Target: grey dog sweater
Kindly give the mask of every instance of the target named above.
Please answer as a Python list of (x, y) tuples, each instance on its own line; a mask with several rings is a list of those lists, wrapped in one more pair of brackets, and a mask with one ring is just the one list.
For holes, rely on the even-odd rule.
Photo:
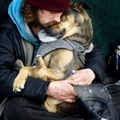
[(85, 57), (81, 54), (85, 54), (84, 51), (85, 53), (85, 48), (79, 43), (74, 41), (66, 40), (55, 40), (57, 41), (46, 42), (48, 43), (44, 42), (42, 43), (37, 52), (37, 54), (41, 55), (42, 57), (49, 53), (50, 52), (57, 49), (61, 48), (66, 49), (72, 51), (74, 51), (76, 49), (78, 53), (76, 54), (79, 55), (80, 59), (82, 59), (84, 62), (85, 58), (82, 57)]
[[(71, 73), (72, 72), (72, 68), (77, 58), (79, 58), (83, 64), (84, 66), (85, 62), (85, 55), (86, 53), (91, 51), (91, 47), (90, 48), (90, 50), (86, 50), (81, 44), (75, 41), (65, 40), (57, 40), (55, 41), (47, 42), (43, 42), (39, 48), (37, 52), (37, 54), (42, 56), (42, 57), (49, 53), (50, 52), (57, 49), (61, 48), (66, 49), (72, 51), (73, 51), (73, 53), (74, 57), (69, 66), (67, 70), (67, 71), (66, 75), (64, 79), (68, 77)], [(89, 46), (92, 46), (93, 48), (92, 44)], [(67, 60), (67, 55), (66, 58)]]
[[(57, 49), (61, 48), (66, 49), (72, 51), (73, 51), (73, 57), (74, 55), (73, 59), (69, 65), (65, 78), (66, 78), (71, 74), (72, 68), (77, 58), (81, 59), (80, 60), (83, 64), (84, 66), (85, 62), (85, 55), (86, 53), (91, 51), (93, 48), (93, 44), (90, 44), (90, 47), (87, 49), (84, 48), (79, 42), (72, 40), (65, 39), (63, 40), (59, 40), (56, 38), (52, 36), (50, 36), (46, 33), (44, 29), (42, 30), (38, 33), (38, 37), (42, 43), (39, 48), (37, 52), (37, 55), (39, 55), (43, 57), (44, 56), (50, 52)], [(66, 58), (67, 60), (67, 57)]]

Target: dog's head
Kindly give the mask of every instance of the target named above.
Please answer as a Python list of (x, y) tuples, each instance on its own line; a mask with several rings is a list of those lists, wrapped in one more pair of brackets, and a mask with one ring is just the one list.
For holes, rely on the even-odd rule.
[(58, 39), (65, 39), (74, 40), (80, 42), (85, 47), (87, 47), (91, 42), (93, 34), (92, 26), (90, 17), (88, 15), (84, 9), (85, 8), (89, 9), (88, 8), (85, 4), (81, 3), (72, 3), (67, 11), (62, 14), (61, 18), (61, 22), (58, 23), (54, 25), (50, 26), (45, 29), (46, 33), (57, 38)]

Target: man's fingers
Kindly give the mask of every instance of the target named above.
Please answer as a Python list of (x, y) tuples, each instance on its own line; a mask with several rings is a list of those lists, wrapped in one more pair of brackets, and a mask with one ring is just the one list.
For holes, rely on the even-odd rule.
[(78, 85), (78, 82), (77, 82), (73, 80), (70, 79), (68, 80), (69, 84), (70, 84), (74, 86), (74, 85)]
[(67, 99), (63, 102), (74, 103), (77, 101), (74, 99)]

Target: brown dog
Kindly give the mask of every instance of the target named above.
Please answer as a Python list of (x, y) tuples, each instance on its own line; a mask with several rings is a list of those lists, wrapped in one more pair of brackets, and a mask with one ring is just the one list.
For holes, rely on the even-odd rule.
[[(70, 75), (72, 70), (77, 70), (83, 68), (84, 68), (85, 56), (86, 53), (91, 51), (93, 47), (91, 43), (92, 41), (93, 33), (91, 21), (90, 17), (88, 15), (83, 8), (84, 4), (79, 3), (75, 3), (70, 5), (69, 9), (65, 12), (63, 14), (61, 18), (61, 22), (59, 23), (44, 29), (42, 33), (46, 32), (49, 36), (57, 38), (57, 40), (55, 39), (56, 41), (51, 40), (50, 44), (49, 42), (43, 44), (38, 51), (39, 55), (35, 57), (35, 61), (36, 65), (32, 66), (24, 66), (22, 62), (19, 60), (17, 61), (19, 65), (21, 68), (18, 75), (15, 80), (13, 86), (13, 91), (19, 92), (22, 89), (24, 89), (24, 85), (28, 76), (39, 78), (50, 81), (62, 80)], [(46, 101), (44, 104), (44, 106), (48, 111), (53, 112), (57, 112), (57, 110), (56, 105), (62, 102), (57, 100), (53, 98), (48, 96)], [(46, 47), (43, 49), (44, 45), (51, 45), (56, 46), (56, 44), (61, 44), (63, 48), (57, 48), (53, 49), (47, 53), (46, 53), (41, 57), (40, 55), (42, 54), (41, 51), (45, 51)], [(41, 33), (39, 33), (39, 37), (42, 41)], [(64, 48), (68, 45), (68, 43), (70, 48)], [(50, 38), (48, 38), (48, 41), (50, 41)]]

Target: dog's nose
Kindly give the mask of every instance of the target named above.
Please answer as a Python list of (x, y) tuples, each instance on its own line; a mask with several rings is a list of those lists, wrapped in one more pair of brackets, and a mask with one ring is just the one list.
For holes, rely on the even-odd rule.
[(47, 34), (51, 34), (50, 29), (48, 26), (46, 29), (45, 27), (45, 31)]
[(46, 29), (45, 27), (45, 31), (47, 34), (50, 30), (50, 28), (48, 26)]

